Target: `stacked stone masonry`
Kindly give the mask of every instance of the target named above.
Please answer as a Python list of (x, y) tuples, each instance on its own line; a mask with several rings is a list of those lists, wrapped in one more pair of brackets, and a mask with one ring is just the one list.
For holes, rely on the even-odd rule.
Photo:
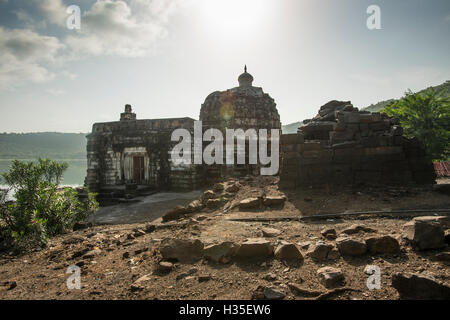
[(320, 108), (318, 115), (311, 120), (307, 120), (305, 125), (299, 129), (297, 134), (286, 134), (281, 137), (281, 161), (280, 183), (287, 188), (329, 185), (394, 185), (417, 184), (432, 184), (435, 180), (435, 174), (431, 160), (427, 158), (423, 145), (416, 139), (408, 139), (403, 136), (403, 131), (397, 119), (388, 117), (385, 113), (372, 113), (358, 110), (352, 106), (350, 102), (331, 101)]

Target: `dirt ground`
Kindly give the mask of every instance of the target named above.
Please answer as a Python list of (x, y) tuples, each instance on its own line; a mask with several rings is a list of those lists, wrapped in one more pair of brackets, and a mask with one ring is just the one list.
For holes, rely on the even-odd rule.
[[(316, 271), (323, 266), (333, 266), (341, 269), (345, 277), (345, 286), (354, 290), (333, 295), (332, 299), (399, 299), (398, 293), (391, 285), (391, 275), (396, 272), (415, 272), (431, 274), (438, 280), (450, 285), (450, 269), (448, 264), (434, 260), (436, 253), (449, 250), (448, 247), (441, 250), (415, 251), (402, 240), (402, 226), (412, 218), (393, 215), (384, 217), (370, 216), (297, 221), (233, 221), (234, 218), (267, 218), (307, 216), (316, 214), (405, 209), (450, 208), (450, 197), (431, 188), (413, 189), (396, 188), (370, 189), (362, 191), (342, 190), (278, 190), (277, 180), (263, 180), (257, 179), (242, 181), (242, 189), (229, 201), (237, 203), (241, 200), (252, 196), (285, 194), (287, 198), (284, 208), (247, 211), (241, 211), (237, 208), (224, 212), (223, 207), (216, 210), (206, 209), (177, 221), (163, 224), (155, 215), (151, 223), (156, 226), (156, 230), (136, 235), (136, 229), (149, 230), (148, 223), (105, 225), (99, 225), (51, 239), (47, 247), (18, 257), (4, 252), (0, 257), (0, 299), (250, 299), (257, 286), (273, 286), (286, 293), (286, 300), (307, 299), (289, 289), (289, 284), (294, 284), (302, 288), (325, 293), (327, 289), (319, 282)], [(260, 260), (233, 260), (226, 264), (210, 262), (203, 259), (190, 264), (175, 263), (173, 271), (165, 275), (153, 273), (161, 258), (159, 246), (163, 238), (200, 239), (205, 245), (229, 240), (239, 244), (249, 238), (262, 237), (262, 227), (276, 228), (281, 231), (279, 236), (268, 238), (274, 245), (283, 240), (303, 246), (305, 242), (315, 243), (318, 239), (332, 244), (335, 240), (325, 240), (321, 234), (323, 227), (334, 227), (338, 233), (356, 223), (375, 229), (377, 234), (388, 234), (400, 239), (401, 251), (396, 254), (368, 254), (358, 257), (340, 257), (335, 261), (317, 262), (306, 256), (302, 263), (289, 263), (272, 258)], [(378, 265), (381, 270), (381, 290), (369, 290), (366, 285), (368, 275), (363, 272), (366, 265)], [(81, 266), (81, 289), (68, 290), (66, 283), (69, 276), (66, 272), (68, 267), (75, 264)], [(133, 282), (146, 275), (142, 283), (143, 288), (134, 291)], [(83, 256), (89, 249), (96, 252), (89, 257)], [(367, 234), (359, 233), (353, 237), (363, 239)], [(433, 210), (423, 215), (435, 215)]]

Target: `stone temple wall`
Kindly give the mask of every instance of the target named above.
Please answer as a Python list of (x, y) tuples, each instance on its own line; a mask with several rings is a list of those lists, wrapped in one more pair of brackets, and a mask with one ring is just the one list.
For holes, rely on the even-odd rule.
[(171, 161), (170, 152), (177, 142), (171, 142), (171, 135), (174, 129), (181, 128), (187, 128), (193, 135), (193, 128), (194, 120), (189, 118), (178, 118), (174, 119), (140, 120), (131, 120), (94, 124), (91, 134), (87, 136), (88, 171), (85, 183), (91, 190), (96, 191), (105, 188), (133, 183), (133, 157), (143, 157), (142, 179), (141, 184), (161, 189), (188, 190), (199, 188), (204, 179), (202, 168), (194, 165), (175, 164)]
[(350, 186), (379, 185), (433, 184), (435, 180), (435, 175), (432, 162), (425, 153), (423, 144), (416, 139), (408, 139), (403, 136), (403, 131), (397, 119), (388, 117), (385, 113), (374, 113), (359, 111), (348, 102), (331, 101), (322, 107), (314, 119), (307, 121), (306, 125), (300, 128), (297, 134), (287, 134), (281, 136), (280, 165), (280, 184), (288, 188), (331, 185), (346, 185)]

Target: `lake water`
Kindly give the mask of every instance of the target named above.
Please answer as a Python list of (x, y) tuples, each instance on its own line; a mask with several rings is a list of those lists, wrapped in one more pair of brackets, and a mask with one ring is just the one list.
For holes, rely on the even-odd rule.
[[(66, 160), (54, 160), (60, 162), (67, 162), (69, 166), (65, 173), (63, 177), (62, 185), (73, 186), (79, 186), (84, 184), (84, 180), (86, 176), (87, 168), (87, 159), (68, 159)], [(8, 172), (11, 164), (11, 162), (14, 160), (0, 159), (0, 173)], [(33, 161), (37, 161), (33, 159), (18, 159), (18, 160), (26, 162)], [(0, 184), (4, 184), (4, 180), (3, 182), (1, 177), (0, 180)]]

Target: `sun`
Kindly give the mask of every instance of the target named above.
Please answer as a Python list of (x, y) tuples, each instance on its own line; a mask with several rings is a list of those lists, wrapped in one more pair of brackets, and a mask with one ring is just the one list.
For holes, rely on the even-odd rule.
[(229, 33), (234, 33), (248, 29), (256, 28), (262, 25), (267, 14), (270, 9), (269, 7), (271, 0), (200, 0), (199, 2), (200, 10), (206, 22), (206, 27), (215, 29), (217, 31), (225, 31)]

